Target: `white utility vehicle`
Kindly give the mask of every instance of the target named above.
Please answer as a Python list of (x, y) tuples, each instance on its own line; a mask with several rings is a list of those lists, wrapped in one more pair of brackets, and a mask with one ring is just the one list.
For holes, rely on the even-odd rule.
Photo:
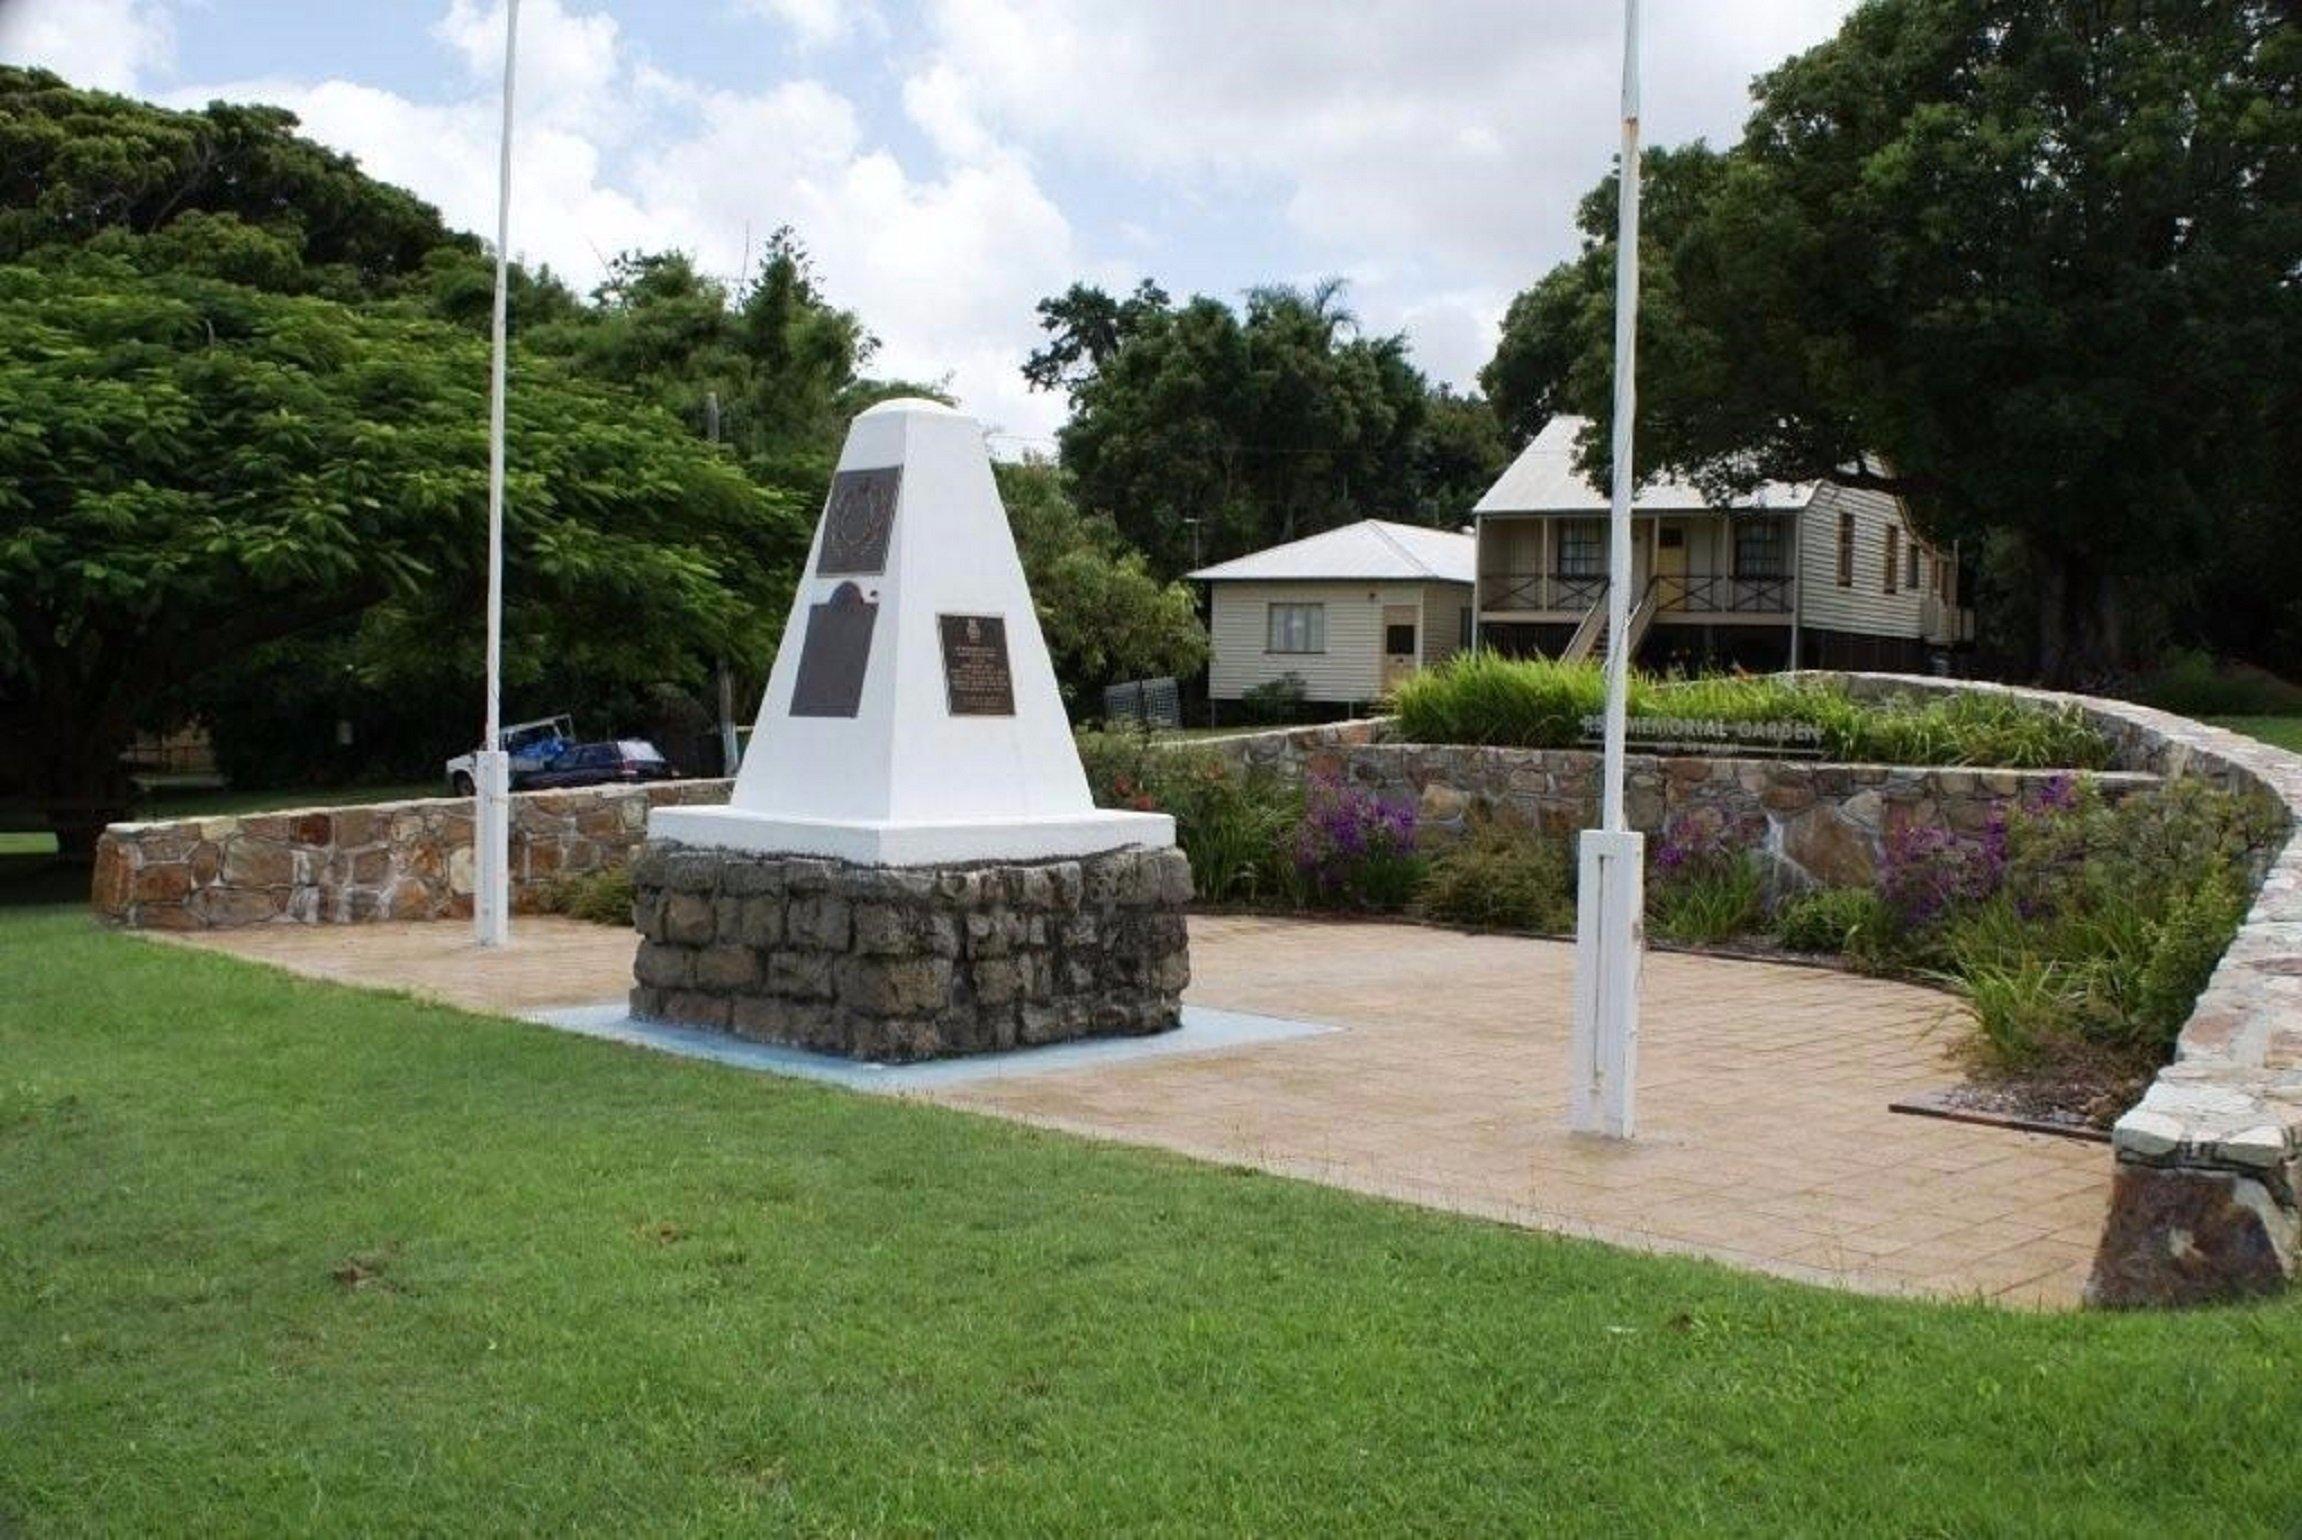
[[(500, 747), (511, 756), (510, 771), (515, 778), (523, 771), (536, 769), (554, 759), (564, 747), (577, 741), (572, 717), (565, 714), (507, 726), (500, 730)], [(471, 796), (476, 792), (475, 755), (467, 752), (447, 760), (445, 767), (449, 787), (456, 796)]]

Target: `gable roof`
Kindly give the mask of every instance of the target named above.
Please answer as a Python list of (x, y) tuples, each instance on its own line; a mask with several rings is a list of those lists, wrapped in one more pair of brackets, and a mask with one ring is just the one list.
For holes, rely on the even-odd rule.
[[(1596, 513), (1610, 510), (1610, 496), (1574, 466), (1575, 440), (1590, 419), (1571, 416), (1554, 416), (1476, 504), (1473, 513)], [(1695, 512), (1718, 506), (1691, 482), (1666, 476), (1643, 483), (1634, 494), (1633, 507), (1636, 512)], [(1727, 505), (1739, 509), (1797, 509), (1811, 502), (1818, 488), (1816, 483), (1792, 484), (1769, 482)]]
[(1190, 579), (1213, 581), (1238, 580), (1440, 581), (1472, 584), (1476, 567), (1476, 537), (1470, 534), (1369, 519), (1252, 553), (1187, 574)]

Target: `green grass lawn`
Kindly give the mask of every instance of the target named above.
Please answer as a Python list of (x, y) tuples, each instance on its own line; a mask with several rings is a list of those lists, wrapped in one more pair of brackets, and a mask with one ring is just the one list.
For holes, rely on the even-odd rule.
[(2285, 749), (2302, 753), (2302, 716), (2211, 717), (2212, 724), (2251, 736)]
[(94, 931), (76, 910), (0, 910), (0, 1532), (470, 1532), (768, 1527), (824, 1532), (1435, 1532), (2294, 1533), (2302, 1513), (2289, 1450), (2302, 1417), (2302, 1308), (2286, 1303), (2175, 1316), (2038, 1316), (1852, 1297), (1441, 1216), (1293, 1183), (581, 1040)]

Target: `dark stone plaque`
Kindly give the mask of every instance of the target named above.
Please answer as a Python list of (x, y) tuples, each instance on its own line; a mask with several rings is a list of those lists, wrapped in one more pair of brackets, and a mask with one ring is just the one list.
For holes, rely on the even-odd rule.
[(792, 717), (856, 717), (869, 656), (879, 604), (865, 600), (856, 583), (841, 583), (828, 601), (811, 606), (790, 708)]
[(952, 715), (1010, 716), (1015, 715), (1010, 665), (1003, 616), (939, 615), (940, 640), (946, 679), (948, 709)]
[(816, 570), (819, 575), (874, 575), (883, 573), (898, 502), (902, 470), (900, 466), (839, 472), (835, 475), (825, 514), (823, 535)]

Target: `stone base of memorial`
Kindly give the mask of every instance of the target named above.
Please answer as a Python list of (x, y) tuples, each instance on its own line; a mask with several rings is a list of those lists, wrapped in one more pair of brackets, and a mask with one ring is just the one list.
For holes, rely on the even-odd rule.
[(877, 1061), (905, 1061), (1102, 1036), (1147, 1035), (1175, 1028), (1190, 968), (1184, 912), (1193, 888), (1187, 859), (1176, 849), (1124, 849), (1070, 859), (883, 867), (653, 840), (634, 861), (635, 921), (641, 937), (630, 1004), (635, 1018), (722, 1029), (741, 1037)]

